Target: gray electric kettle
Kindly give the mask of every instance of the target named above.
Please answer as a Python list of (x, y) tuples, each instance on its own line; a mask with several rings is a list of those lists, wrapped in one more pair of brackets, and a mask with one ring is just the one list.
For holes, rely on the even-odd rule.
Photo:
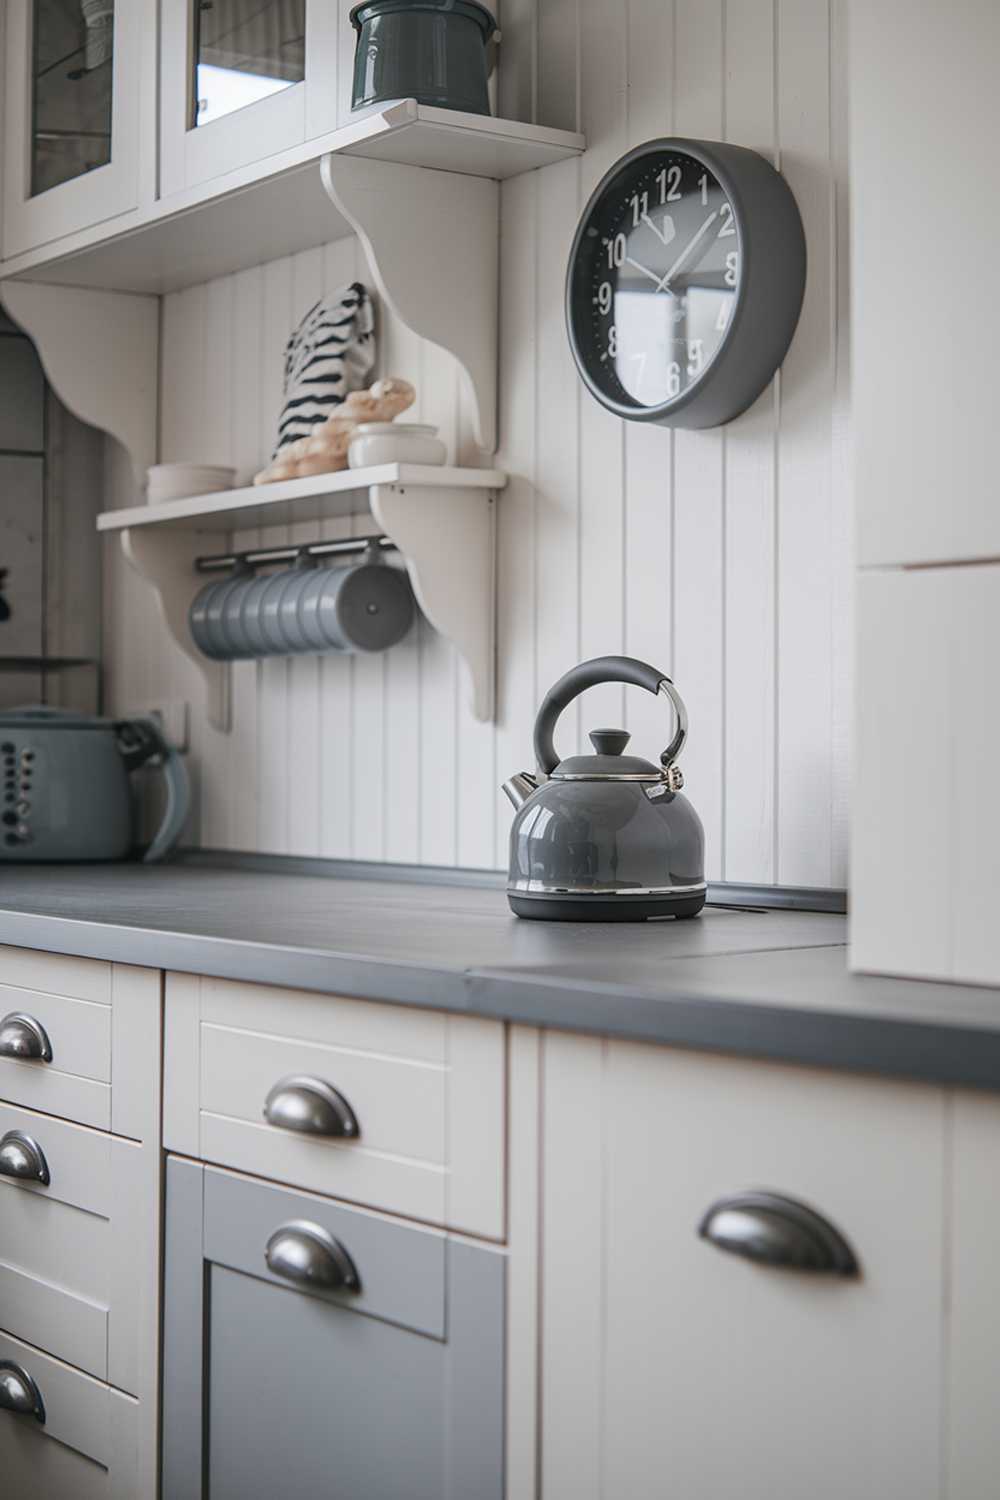
[[(162, 859), (174, 849), (183, 831), (189, 808), (189, 788), (184, 762), (151, 719), (110, 720), (44, 707), (26, 707), (0, 713), (0, 771), (3, 777), (0, 806), (0, 861), (111, 861), (136, 855), (151, 863)], [(158, 763), (165, 781), (166, 799), (161, 825), (146, 851), (134, 850), (129, 774), (148, 762)]]
[[(698, 815), (680, 790), (684, 781), (676, 760), (687, 735), (687, 715), (682, 699), (666, 674), (633, 658), (610, 656), (587, 661), (565, 674), (546, 695), (536, 719), (533, 737), (538, 773), (520, 772), (504, 784), (504, 791), (517, 810), (510, 837), (509, 906), (520, 917), (554, 920), (640, 920), (661, 916), (695, 917), (706, 902), (703, 829)], [(560, 714), (583, 690), (608, 681), (632, 684), (669, 698), (676, 714), (676, 732), (657, 766), (644, 759), (623, 754), (630, 736), (619, 729), (594, 729), (589, 735), (596, 753), (560, 760), (554, 747), (554, 731)]]

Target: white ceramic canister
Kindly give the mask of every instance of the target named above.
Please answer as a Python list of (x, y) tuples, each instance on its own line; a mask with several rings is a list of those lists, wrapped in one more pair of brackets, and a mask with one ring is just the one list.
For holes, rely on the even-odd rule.
[(349, 468), (356, 469), (391, 463), (407, 463), (439, 466), (444, 464), (447, 451), (445, 443), (437, 436), (438, 429), (431, 425), (390, 422), (360, 424), (351, 435), (348, 451)]

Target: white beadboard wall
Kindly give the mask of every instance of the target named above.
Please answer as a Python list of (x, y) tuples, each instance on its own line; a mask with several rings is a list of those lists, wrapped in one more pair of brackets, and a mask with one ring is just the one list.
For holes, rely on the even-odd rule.
[[(495, 725), (477, 725), (465, 706), (455, 653), (424, 623), (404, 645), (380, 657), (273, 660), (234, 667), (234, 729), (226, 736), (207, 728), (197, 673), (163, 636), (146, 588), (112, 555), (109, 688), (116, 711), (168, 697), (192, 703), (192, 770), (198, 798), (193, 838), (206, 847), (447, 865), (503, 866), (510, 813), (497, 785), (530, 761), (533, 715), (542, 692), (576, 660), (609, 651), (639, 655), (671, 672), (690, 707), (692, 731), (683, 763), (690, 795), (705, 821), (710, 879), (839, 887), (846, 883), (850, 607), (847, 470), (846, 87), (842, 0), (505, 0), (501, 113), (587, 132), (587, 155), (510, 181), (502, 186), (500, 448), (497, 462), (512, 476), (498, 507), (498, 715)], [(810, 266), (803, 317), (781, 374), (747, 414), (721, 431), (677, 433), (614, 419), (588, 397), (574, 374), (563, 325), (562, 288), (570, 240), (582, 206), (602, 172), (633, 143), (667, 133), (746, 143), (774, 160), (792, 185), (806, 226)], [(350, 239), (167, 297), (163, 302), (161, 456), (235, 463), (244, 479), (266, 458), (280, 404), (283, 345), (293, 324), (318, 295), (356, 277), (369, 281), (360, 246)], [(380, 368), (418, 383), (418, 419), (439, 423), (457, 461), (475, 462), (453, 360), (380, 313)], [(588, 725), (624, 721), (642, 753), (657, 753), (668, 736), (663, 709), (646, 695), (613, 687), (592, 691), (564, 721), (561, 743), (567, 753)], [(289, 538), (286, 530), (238, 535), (238, 544)], [(320, 534), (300, 527), (291, 540)]]

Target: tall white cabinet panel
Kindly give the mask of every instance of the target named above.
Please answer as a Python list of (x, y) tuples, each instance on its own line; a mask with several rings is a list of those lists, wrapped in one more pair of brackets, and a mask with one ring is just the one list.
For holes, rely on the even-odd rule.
[(992, 190), (1000, 115), (995, 66), (1000, 52), (1000, 7), (992, 0), (953, 0), (948, 4), (913, 4), (911, 0), (853, 0), (850, 10), (852, 293), (852, 432), (855, 460), (858, 559), (862, 564), (954, 560), (1000, 554), (1000, 508), (996, 503), (995, 430), (995, 357), (1000, 331), (1000, 306), (987, 290), (989, 261), (1000, 236), (1000, 195)]
[(996, 748), (1000, 734), (1000, 707), (995, 690), (995, 645), (1000, 629), (1000, 565), (861, 573), (857, 594), (857, 707), (852, 849), (852, 965), (861, 970), (984, 983), (1000, 983), (1000, 926), (996, 919), (996, 893), (1000, 886), (1000, 783), (995, 773)]
[(210, 8), (194, 0), (163, 0), (161, 11), (161, 80), (160, 193), (164, 197), (274, 156), (338, 125), (338, 45), (353, 50), (353, 34), (345, 9), (333, 0), (215, 0)]
[[(884, 1500), (940, 1500), (940, 1406), (944, 1100), (939, 1090), (639, 1046), (550, 1036), (544, 1042), (542, 1205), (542, 1494), (549, 1500), (642, 1500), (667, 1495), (690, 1500), (874, 1497)], [(725, 1195), (752, 1188), (772, 1190), (811, 1205), (848, 1237), (862, 1269), (856, 1280), (753, 1264), (698, 1237), (705, 1210)]]
[(6, 7), (4, 136), (3, 153), (4, 178), (3, 253), (4, 259), (133, 210), (139, 201), (139, 139), (144, 60), (140, 31), (150, 9), (144, 0), (94, 0), (89, 5), (73, 7), (50, 0), (21, 0)]

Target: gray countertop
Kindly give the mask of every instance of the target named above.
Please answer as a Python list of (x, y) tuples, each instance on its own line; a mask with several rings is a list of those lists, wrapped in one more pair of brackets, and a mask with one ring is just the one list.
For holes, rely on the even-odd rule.
[(614, 925), (523, 922), (510, 915), (503, 891), (490, 885), (427, 883), (392, 878), (358, 879), (211, 866), (196, 861), (163, 866), (8, 867), (0, 873), (0, 944), (438, 1008), (603, 1035), (1000, 1089), (1000, 990), (851, 975), (846, 967), (846, 919), (833, 914), (709, 907), (698, 921)]

